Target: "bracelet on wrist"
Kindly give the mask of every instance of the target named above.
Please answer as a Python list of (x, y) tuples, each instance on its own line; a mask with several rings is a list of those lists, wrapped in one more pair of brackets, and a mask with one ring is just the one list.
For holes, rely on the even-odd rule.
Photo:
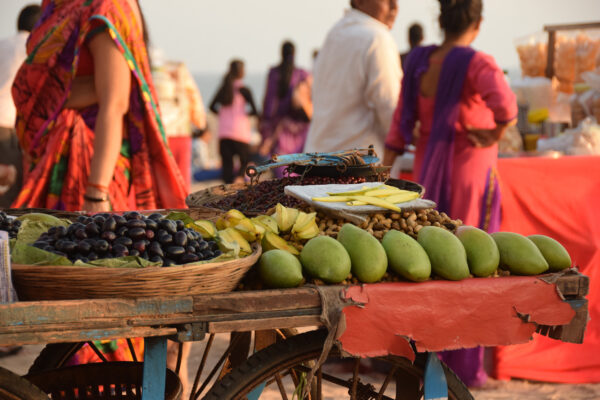
[(108, 193), (108, 186), (97, 184), (90, 182), (88, 182), (86, 186), (94, 188), (104, 193)]
[(105, 202), (109, 201), (108, 196), (100, 198), (98, 197), (93, 197), (86, 194), (83, 195), (84, 200), (91, 202), (99, 203), (100, 202)]

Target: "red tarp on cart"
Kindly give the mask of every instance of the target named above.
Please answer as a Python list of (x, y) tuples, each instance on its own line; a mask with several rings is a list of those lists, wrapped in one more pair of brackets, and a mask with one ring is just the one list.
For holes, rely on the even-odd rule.
[(408, 340), (413, 340), (418, 351), (437, 351), (442, 350), (529, 342), (538, 325), (564, 325), (569, 323), (575, 315), (573, 308), (561, 298), (555, 284), (548, 283), (539, 277), (504, 277), (500, 278), (475, 278), (456, 282), (439, 280), (420, 283), (384, 283), (351, 287), (346, 290), (346, 298), (359, 304), (343, 308), (346, 326), (339, 339), (343, 349), (350, 354), (371, 357), (393, 354), (407, 357), (414, 360), (414, 354)]

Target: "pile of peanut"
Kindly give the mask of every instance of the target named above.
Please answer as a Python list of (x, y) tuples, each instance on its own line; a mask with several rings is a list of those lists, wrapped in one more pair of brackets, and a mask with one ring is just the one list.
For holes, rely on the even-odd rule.
[[(454, 233), (458, 226), (462, 225), (462, 221), (458, 220), (453, 220), (445, 214), (433, 209), (424, 209), (422, 210), (409, 210), (398, 213), (379, 213), (366, 216), (366, 221), (360, 227), (366, 230), (378, 239), (381, 240), (385, 234), (392, 229), (402, 231), (415, 239), (423, 226), (437, 226), (448, 230)], [(346, 221), (342, 219), (336, 219), (319, 212), (316, 219), (319, 229), (325, 234), (335, 238), (343, 225)]]

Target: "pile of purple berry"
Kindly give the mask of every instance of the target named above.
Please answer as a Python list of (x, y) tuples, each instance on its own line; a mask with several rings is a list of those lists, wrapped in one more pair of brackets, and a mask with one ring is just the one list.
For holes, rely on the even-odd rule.
[(66, 227), (61, 226), (53, 227), (39, 237), (32, 246), (67, 257), (72, 262), (79, 260), (86, 262), (104, 258), (115, 258), (127, 256), (138, 256), (152, 262), (160, 262), (163, 267), (212, 259), (222, 254), (215, 241), (204, 240), (200, 234), (194, 230), (185, 227), (183, 221), (166, 219), (162, 214), (154, 213), (147, 217), (137, 212), (133, 211), (118, 215), (102, 213), (91, 216), (79, 216), (77, 221)]
[(6, 213), (0, 211), (0, 230), (8, 232), (9, 238), (16, 238), (19, 229), (21, 225), (21, 221), (13, 218), (8, 217)]

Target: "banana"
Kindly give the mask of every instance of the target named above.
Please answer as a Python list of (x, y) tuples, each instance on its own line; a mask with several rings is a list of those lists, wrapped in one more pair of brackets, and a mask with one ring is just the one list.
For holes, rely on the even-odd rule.
[(292, 233), (304, 231), (303, 230), (310, 224), (315, 222), (316, 216), (316, 212), (310, 213), (308, 214), (303, 212), (299, 212), (298, 216), (292, 228)]
[(304, 240), (311, 239), (319, 235), (320, 231), (318, 225), (317, 225), (315, 220), (312, 220), (312, 222), (305, 226), (302, 230), (295, 232), (292, 233), (293, 238), (297, 240)]
[(219, 232), (219, 237), (225, 237), (226, 241), (237, 243), (240, 249), (240, 253), (244, 253), (248, 254), (252, 253), (252, 249), (248, 241), (242, 236), (240, 232), (233, 228), (227, 228), (224, 230)]
[(271, 250), (278, 249), (286, 251), (294, 255), (298, 255), (300, 254), (297, 249), (282, 238), (275, 234), (271, 232), (266, 232), (266, 233), (261, 242), (262, 247), (264, 252)]
[(250, 219), (254, 222), (252, 223), (258, 224), (262, 226), (268, 231), (278, 234), (279, 232), (277, 221), (272, 217), (268, 215), (261, 215)]
[(242, 219), (246, 218), (244, 214), (239, 211), (235, 209), (231, 209), (218, 219), (216, 223), (217, 230), (222, 230), (237, 225)]
[(237, 231), (249, 242), (253, 242), (260, 238), (260, 234), (257, 229), (254, 223), (248, 218), (244, 218), (237, 223), (233, 228)]
[(206, 239), (211, 239), (217, 236), (217, 230), (215, 226), (211, 221), (205, 220), (196, 220), (198, 221), (194, 221), (195, 226), (193, 228), (199, 232), (205, 240)]
[(297, 209), (292, 208), (288, 208), (278, 203), (276, 207), (275, 219), (277, 222), (278, 227), (281, 232), (286, 232), (290, 230), (294, 224), (299, 213)]

